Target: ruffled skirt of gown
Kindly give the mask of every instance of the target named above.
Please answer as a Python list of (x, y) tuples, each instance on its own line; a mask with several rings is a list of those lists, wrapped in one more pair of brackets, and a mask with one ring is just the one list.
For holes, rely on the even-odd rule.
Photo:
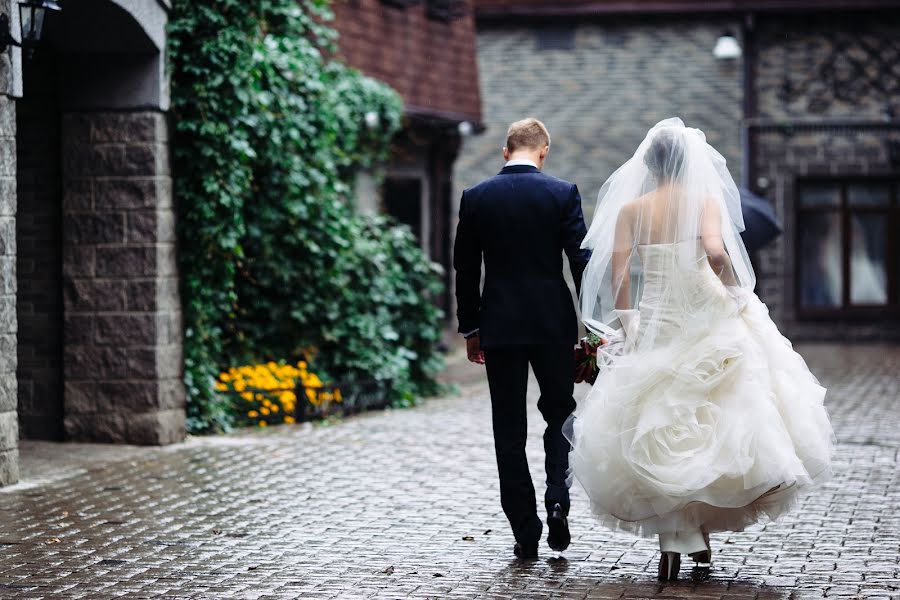
[[(569, 469), (588, 494), (594, 514), (606, 525), (645, 536), (690, 531), (739, 531), (763, 518), (774, 519), (787, 511), (802, 490), (828, 477), (834, 435), (822, 401), (826, 392), (770, 319), (766, 308), (753, 293), (743, 292), (737, 299), (715, 280), (719, 296), (699, 304), (683, 315), (671, 315), (671, 332), (662, 331), (650, 348), (634, 348), (608, 361), (586, 399), (580, 402), (567, 428), (572, 446)], [(660, 309), (648, 308), (642, 301), (641, 313)]]

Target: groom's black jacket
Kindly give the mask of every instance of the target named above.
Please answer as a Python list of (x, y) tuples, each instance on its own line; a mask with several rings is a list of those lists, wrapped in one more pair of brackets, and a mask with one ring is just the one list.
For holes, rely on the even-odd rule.
[[(579, 248), (586, 234), (579, 192), (574, 184), (549, 176), (530, 166), (509, 166), (497, 175), (465, 191), (462, 197), (454, 254), (459, 331), (464, 334), (479, 328), (482, 348), (527, 344), (576, 343), (578, 335), (578, 325), (570, 291), (563, 277), (562, 251), (566, 251), (577, 291), (590, 253)], [(485, 264), (484, 290), (480, 290), (482, 256)]]

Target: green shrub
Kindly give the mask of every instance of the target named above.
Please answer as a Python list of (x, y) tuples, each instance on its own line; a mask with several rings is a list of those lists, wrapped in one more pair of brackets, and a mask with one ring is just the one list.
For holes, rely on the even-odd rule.
[[(361, 218), (348, 205), (354, 175), (361, 168), (375, 168), (386, 159), (391, 139), (401, 126), (402, 101), (392, 89), (331, 59), (335, 32), (325, 25), (330, 17), (327, 2), (286, 0), (175, 0), (170, 28), (170, 63), (174, 125), (174, 177), (179, 219), (179, 251), (185, 324), (185, 358), (189, 424), (191, 431), (224, 431), (234, 422), (229, 401), (216, 393), (213, 382), (221, 367), (271, 359), (295, 359), (315, 354), (316, 368), (330, 377), (392, 379), (398, 403), (435, 391), (434, 374), (440, 363), (435, 351), (442, 315), (430, 299), (440, 291), (440, 268), (427, 259), (408, 230), (381, 218)], [(379, 125), (371, 129), (364, 124), (366, 112), (377, 113)]]

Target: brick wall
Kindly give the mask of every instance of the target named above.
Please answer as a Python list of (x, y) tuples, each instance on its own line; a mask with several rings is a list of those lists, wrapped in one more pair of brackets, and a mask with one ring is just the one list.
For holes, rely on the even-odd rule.
[(25, 77), (26, 97), (17, 101), (17, 182), (18, 208), (16, 227), (18, 253), (17, 260), (18, 370), (18, 405), (20, 433), (23, 438), (61, 439), (63, 414), (62, 397), (62, 305), (61, 192), (59, 111), (56, 90), (56, 73), (51, 53), (44, 52), (36, 55), (29, 64)]
[(127, 113), (73, 113), (63, 117), (63, 218), (65, 337), (65, 428), (68, 438), (158, 445), (184, 438), (184, 393), (182, 381), (181, 323), (175, 257), (175, 227), (172, 200), (166, 115), (155, 112)]
[(574, 47), (570, 50), (537, 50), (537, 34), (552, 25), (482, 26), (478, 33), (478, 64), (483, 95), (486, 133), (466, 140), (455, 173), (455, 193), (495, 173), (503, 166), (500, 150), (504, 143), (507, 124), (525, 116), (537, 116), (547, 124), (553, 139), (546, 172), (577, 183), (589, 212), (605, 179), (632, 154), (651, 126), (664, 117), (681, 116), (689, 126), (703, 128), (710, 143), (723, 153), (736, 180), (740, 179), (740, 128), (742, 92), (740, 62), (719, 62), (711, 55), (715, 41), (724, 29), (738, 30), (738, 23), (719, 17), (679, 21), (649, 18), (643, 19), (610, 18), (584, 24), (552, 24), (556, 30), (574, 30)]
[[(739, 30), (739, 22), (718, 16), (692, 19), (610, 17), (588, 21), (531, 21), (514, 25), (479, 24), (478, 33), (478, 64), (486, 132), (466, 139), (454, 169), (452, 229), (454, 233), (461, 190), (497, 173), (504, 165), (501, 153), (508, 123), (530, 115), (545, 121), (553, 138), (545, 172), (578, 184), (588, 226), (600, 187), (613, 171), (632, 155), (651, 126), (665, 117), (681, 116), (687, 124), (704, 130), (710, 143), (723, 153), (736, 180), (740, 180), (740, 121), (742, 113), (741, 61), (721, 62), (712, 57), (712, 48), (724, 29)], [(538, 50), (538, 36), (548, 34), (557, 40), (571, 34), (572, 49)]]
[[(888, 148), (889, 140), (900, 144), (900, 127), (853, 126), (852, 122), (886, 123), (889, 114), (900, 115), (900, 76), (895, 69), (900, 56), (900, 21), (893, 14), (850, 15), (837, 17), (819, 16), (760, 18), (757, 35), (759, 54), (754, 75), (758, 100), (758, 126), (753, 129), (753, 160), (755, 187), (771, 199), (785, 226), (784, 234), (762, 252), (759, 272), (760, 294), (785, 332), (795, 339), (854, 339), (861, 340), (900, 339), (900, 324), (883, 319), (855, 320), (805, 321), (797, 319), (794, 294), (796, 271), (795, 241), (798, 233), (795, 223), (797, 184), (798, 178), (824, 176), (900, 175), (897, 163), (892, 164)], [(854, 70), (852, 60), (862, 61), (869, 75), (861, 75)], [(793, 123), (795, 127), (778, 126)]]
[(425, 2), (406, 8), (390, 7), (381, 0), (339, 0), (334, 3), (335, 26), (341, 35), (338, 43), (341, 55), (352, 65), (368, 75), (387, 82), (402, 95), (407, 108), (458, 116), (462, 120), (479, 121), (481, 112), (475, 57), (475, 37), (472, 1), (465, 0), (465, 16), (447, 22), (427, 18)]

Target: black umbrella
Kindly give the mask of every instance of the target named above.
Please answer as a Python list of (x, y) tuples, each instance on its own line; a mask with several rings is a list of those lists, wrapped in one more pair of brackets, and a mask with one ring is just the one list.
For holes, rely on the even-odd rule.
[(748, 252), (752, 253), (764, 247), (782, 232), (782, 226), (776, 214), (772, 205), (767, 199), (763, 198), (744, 188), (739, 188), (742, 212), (745, 225), (745, 229), (741, 235)]

